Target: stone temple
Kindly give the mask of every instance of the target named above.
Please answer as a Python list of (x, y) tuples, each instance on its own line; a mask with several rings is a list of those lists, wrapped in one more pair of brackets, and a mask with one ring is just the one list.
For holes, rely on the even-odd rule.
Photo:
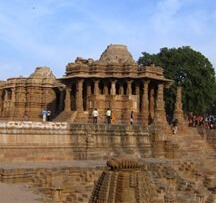
[(97, 107), (101, 116), (99, 122), (105, 122), (105, 111), (109, 107), (115, 115), (115, 119), (117, 123), (128, 123), (130, 116), (130, 112), (134, 110), (135, 121), (139, 123), (148, 124), (149, 121), (155, 119), (162, 123), (165, 122), (165, 116), (163, 98), (163, 90), (172, 84), (172, 81), (164, 77), (162, 68), (154, 66), (140, 67), (133, 59), (126, 46), (122, 45), (109, 45), (102, 54), (99, 60), (77, 58), (74, 63), (67, 63), (65, 75), (61, 78), (57, 80), (48, 67), (38, 67), (33, 74), (26, 78), (21, 77), (8, 79), (6, 82), (2, 82), (0, 88), (0, 117), (7, 120), (19, 120), (26, 112), (30, 120), (41, 121), (41, 110), (45, 107), (52, 111), (52, 118), (58, 121), (83, 122), (90, 122), (92, 109)]
[[(62, 77), (57, 79), (49, 67), (39, 67), (28, 77), (15, 77), (0, 82), (0, 188), (2, 183), (27, 184), (23, 189), (24, 192), (33, 192), (40, 197), (28, 202), (71, 203), (216, 203), (216, 130), (207, 130), (200, 128), (189, 128), (184, 118), (182, 107), (182, 87), (177, 87), (174, 117), (178, 119), (178, 131), (174, 136), (166, 119), (166, 114), (164, 106), (164, 89), (170, 87), (173, 81), (164, 77), (163, 68), (152, 65), (143, 67), (139, 66), (133, 59), (126, 46), (122, 45), (109, 45), (98, 60), (78, 58), (72, 63), (67, 64), (65, 73)], [(51, 110), (51, 121), (42, 122), (41, 112), (44, 107)], [(115, 121), (110, 124), (106, 123), (105, 113), (107, 108), (111, 109), (115, 116)], [(92, 111), (95, 107), (99, 110), (99, 119), (97, 124), (92, 124)], [(133, 110), (135, 119), (134, 124), (130, 125), (130, 114)], [(16, 191), (11, 190), (10, 197), (14, 196), (15, 201), (10, 203), (17, 203)], [(2, 200), (2, 194), (0, 200), (7, 203), (6, 199)]]

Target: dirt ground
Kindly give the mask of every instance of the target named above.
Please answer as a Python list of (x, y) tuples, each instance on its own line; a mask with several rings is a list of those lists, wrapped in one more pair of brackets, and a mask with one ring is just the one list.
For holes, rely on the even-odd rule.
[(28, 185), (26, 184), (19, 184), (21, 183), (14, 184), (0, 183), (0, 203), (41, 203), (40, 196), (36, 194), (32, 193), (34, 192), (30, 190)]

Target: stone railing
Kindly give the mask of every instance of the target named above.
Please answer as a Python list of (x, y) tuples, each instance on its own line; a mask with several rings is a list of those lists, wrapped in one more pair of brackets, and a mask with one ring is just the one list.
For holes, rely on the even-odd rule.
[(8, 122), (0, 122), (0, 129), (5, 128), (13, 128), (17, 129), (21, 128), (23, 129), (27, 128), (27, 129), (31, 128), (38, 129), (68, 129), (68, 123), (64, 122), (39, 122), (23, 121), (10, 121)]

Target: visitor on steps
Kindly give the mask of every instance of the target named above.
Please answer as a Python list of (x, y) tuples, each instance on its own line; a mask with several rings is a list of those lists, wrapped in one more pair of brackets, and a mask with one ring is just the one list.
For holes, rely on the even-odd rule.
[(131, 111), (130, 120), (130, 124), (133, 125), (134, 121), (134, 113), (135, 112)]
[(50, 121), (51, 117), (50, 119), (51, 115), (51, 111), (49, 109), (47, 112), (47, 121)]
[(172, 128), (173, 134), (176, 134), (177, 132), (177, 128), (178, 120), (177, 119), (173, 119), (172, 122)]
[(95, 108), (92, 112), (93, 119), (93, 123), (96, 124), (98, 120), (98, 116), (99, 114), (97, 108)]
[(110, 109), (108, 108), (106, 112), (107, 123), (110, 124), (111, 123), (111, 119), (112, 113)]
[(47, 111), (45, 107), (42, 111), (42, 116), (43, 122), (45, 122), (47, 118)]

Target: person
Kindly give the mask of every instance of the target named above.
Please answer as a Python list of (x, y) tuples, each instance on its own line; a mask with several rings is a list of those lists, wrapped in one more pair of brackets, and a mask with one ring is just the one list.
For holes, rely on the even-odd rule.
[(131, 111), (130, 120), (130, 124), (133, 125), (134, 121), (134, 113), (135, 112)]
[(111, 119), (112, 113), (110, 109), (108, 108), (106, 112), (107, 123), (110, 124), (111, 123)]
[(49, 109), (47, 112), (47, 121), (50, 121), (51, 113), (51, 111)]
[(45, 122), (47, 117), (47, 111), (45, 107), (42, 111), (42, 114), (43, 122)]
[(95, 108), (92, 113), (93, 119), (93, 123), (96, 124), (98, 120), (98, 116), (99, 114), (97, 108)]
[(173, 119), (172, 124), (172, 128), (173, 134), (176, 134), (177, 132), (177, 128), (178, 120), (177, 119)]

